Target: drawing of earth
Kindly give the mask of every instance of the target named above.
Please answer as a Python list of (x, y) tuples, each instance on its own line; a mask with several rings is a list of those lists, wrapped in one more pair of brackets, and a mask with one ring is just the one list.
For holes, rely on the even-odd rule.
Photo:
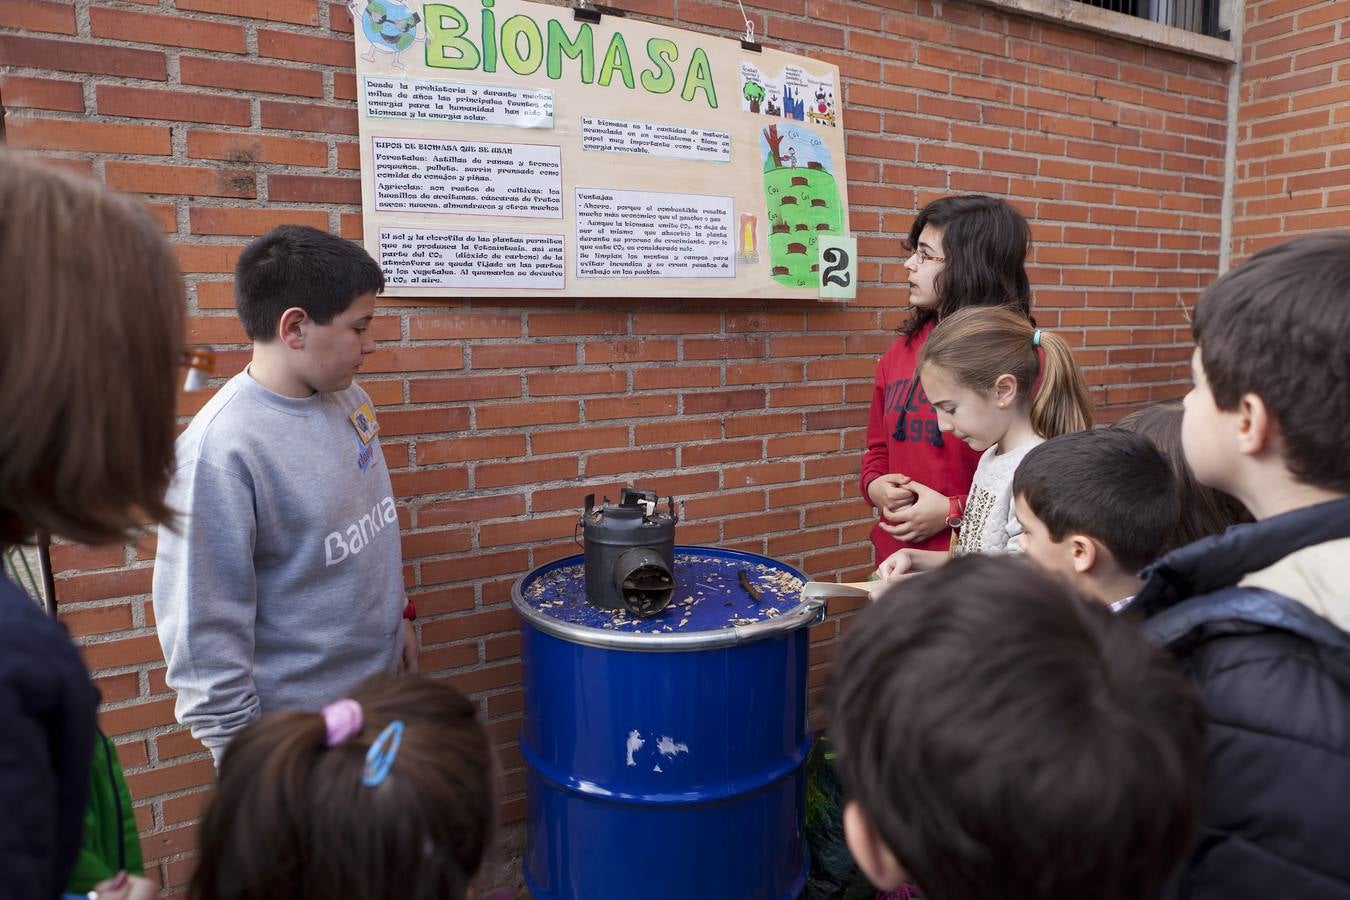
[(398, 53), (408, 48), (414, 41), (421, 20), (419, 15), (408, 7), (393, 0), (370, 0), (362, 17), (362, 28), (373, 47), (389, 52)]

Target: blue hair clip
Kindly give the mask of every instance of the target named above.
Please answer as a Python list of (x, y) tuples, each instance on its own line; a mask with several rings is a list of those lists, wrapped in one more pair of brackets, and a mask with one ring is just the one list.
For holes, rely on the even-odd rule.
[(1033, 347), (1039, 347), (1041, 343), (1041, 339), (1042, 333), (1041, 329), (1037, 328), (1034, 332), (1032, 340)]
[(377, 787), (386, 780), (398, 751), (404, 729), (404, 723), (400, 720), (394, 720), (382, 730), (370, 747), (366, 756), (362, 781), (366, 787)]

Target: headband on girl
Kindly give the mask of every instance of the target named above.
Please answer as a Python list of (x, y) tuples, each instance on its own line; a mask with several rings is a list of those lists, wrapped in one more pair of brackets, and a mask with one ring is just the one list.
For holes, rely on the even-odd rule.
[[(362, 781), (365, 786), (376, 787), (386, 780), (398, 751), (405, 726), (401, 720), (394, 720), (381, 731), (367, 752), (363, 769)], [(353, 699), (345, 698), (324, 706), (320, 714), (324, 719), (326, 727), (325, 747), (333, 747), (340, 745), (360, 732), (363, 726), (363, 711), (359, 703)]]

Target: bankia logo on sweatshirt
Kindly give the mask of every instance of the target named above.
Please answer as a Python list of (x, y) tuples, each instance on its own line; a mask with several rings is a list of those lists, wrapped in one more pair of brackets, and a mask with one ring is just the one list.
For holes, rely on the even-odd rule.
[(326, 566), (332, 566), (360, 553), (383, 528), (392, 526), (397, 532), (397, 514), (392, 496), (388, 496), (372, 506), (371, 510), (350, 524), (343, 530), (334, 531), (326, 536), (324, 543)]

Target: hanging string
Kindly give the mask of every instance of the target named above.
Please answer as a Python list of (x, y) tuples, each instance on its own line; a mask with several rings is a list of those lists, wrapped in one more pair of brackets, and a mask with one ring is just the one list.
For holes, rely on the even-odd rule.
[(745, 21), (746, 29), (744, 41), (751, 44), (755, 43), (754, 36), (754, 23), (747, 15), (741, 0), (737, 0), (740, 10)]

